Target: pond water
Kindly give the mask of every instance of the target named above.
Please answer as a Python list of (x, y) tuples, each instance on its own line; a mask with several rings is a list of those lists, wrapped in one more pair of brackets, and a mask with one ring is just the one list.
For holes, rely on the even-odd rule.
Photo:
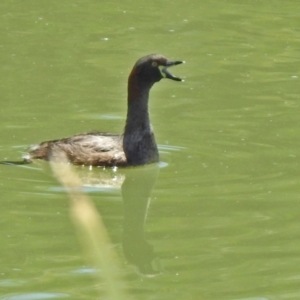
[[(29, 144), (88, 131), (122, 132), (125, 122), (127, 77), (135, 61), (141, 56), (157, 52), (176, 60), (185, 60), (186, 64), (172, 69), (173, 73), (185, 79), (183, 83), (163, 80), (152, 89), (150, 103), (151, 119), (159, 146), (162, 163), (156, 168), (152, 166), (126, 170), (103, 170), (99, 168), (75, 168), (85, 187), (83, 191), (89, 196), (102, 218), (119, 262), (118, 272), (127, 292), (119, 299), (192, 299), (271, 300), (300, 298), (300, 207), (299, 164), (300, 132), (299, 111), (300, 91), (299, 86), (300, 4), (297, 0), (283, 1), (215, 1), (104, 1), (86, 0), (64, 1), (2, 1), (0, 21), (1, 101), (0, 160), (19, 160)], [(45, 161), (23, 166), (0, 165), (0, 300), (55, 299), (105, 299), (105, 284), (95, 276), (96, 268), (87, 258), (77, 231), (70, 218), (70, 203), (66, 192)], [(125, 179), (122, 192), (119, 187)]]

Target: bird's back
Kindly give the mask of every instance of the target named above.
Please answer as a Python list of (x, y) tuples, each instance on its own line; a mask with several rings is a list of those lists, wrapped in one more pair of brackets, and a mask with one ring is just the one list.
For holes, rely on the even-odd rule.
[(126, 165), (126, 158), (124, 153), (122, 144), (123, 142), (123, 135), (118, 135), (93, 132), (94, 133), (80, 134), (67, 138), (56, 140), (42, 142), (41, 144), (32, 146), (28, 154), (23, 158), (29, 161), (32, 159), (43, 159), (48, 160), (53, 156), (60, 153), (64, 153), (69, 161), (74, 164), (79, 165), (108, 166), (122, 166)]

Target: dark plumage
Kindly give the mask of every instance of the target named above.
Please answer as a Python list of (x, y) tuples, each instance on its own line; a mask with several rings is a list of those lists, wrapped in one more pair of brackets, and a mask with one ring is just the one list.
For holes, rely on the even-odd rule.
[(181, 79), (172, 75), (167, 68), (184, 62), (182, 61), (170, 61), (162, 55), (156, 54), (152, 54), (139, 59), (134, 66), (128, 78), (128, 107), (126, 123), (124, 133), (120, 135), (105, 133), (91, 132), (93, 133), (80, 134), (67, 138), (43, 142), (40, 144), (32, 147), (28, 154), (24, 156), (24, 160), (29, 162), (33, 159), (42, 159), (49, 160), (51, 156), (61, 152), (65, 153), (69, 161), (74, 164), (81, 165), (106, 166), (131, 166), (140, 165), (157, 162), (159, 161), (159, 155), (153, 131), (152, 130), (149, 117), (148, 106), (149, 92), (154, 83), (159, 81), (163, 78), (167, 78), (181, 82)]

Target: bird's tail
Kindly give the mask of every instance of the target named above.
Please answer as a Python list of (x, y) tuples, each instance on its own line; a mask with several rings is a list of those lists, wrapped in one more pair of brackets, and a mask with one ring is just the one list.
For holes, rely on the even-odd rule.
[(15, 161), (7, 161), (9, 160), (0, 161), (0, 164), (5, 165), (23, 165), (30, 164), (32, 162), (31, 158), (29, 154), (26, 154), (22, 156), (23, 160)]
[(17, 165), (26, 165), (30, 163), (30, 161), (23, 159), (25, 160), (19, 161), (0, 161), (0, 164), (3, 165), (12, 165), (10, 166)]

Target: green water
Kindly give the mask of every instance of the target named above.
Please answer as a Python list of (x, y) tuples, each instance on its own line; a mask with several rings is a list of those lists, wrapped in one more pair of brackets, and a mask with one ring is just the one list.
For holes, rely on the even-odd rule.
[[(3, 1), (0, 5), (1, 118), (0, 135), (0, 159), (18, 160), (28, 145), (41, 141), (93, 130), (122, 132), (126, 111), (126, 80), (134, 62), (141, 56), (155, 52), (162, 53), (171, 59), (186, 60), (186, 64), (175, 68), (171, 72), (185, 79), (184, 83), (162, 80), (151, 92), (151, 119), (159, 145), (162, 162), (150, 202), (138, 200), (143, 189), (155, 176), (140, 175), (141, 170), (106, 172), (111, 177), (125, 176), (131, 201), (123, 201), (120, 190), (102, 188), (97, 184), (103, 176), (103, 170), (77, 169), (87, 186), (86, 190), (101, 214), (120, 261), (120, 272), (132, 299), (206, 299), (257, 300), (300, 299), (299, 150), (299, 111), (300, 91), (299, 86), (300, 4), (297, 0), (283, 1), (129, 1), (26, 1)], [(35, 163), (24, 167), (0, 165), (0, 299), (18, 300), (31, 299), (99, 299), (98, 289), (106, 289), (92, 277), (96, 270), (87, 263), (70, 218), (67, 196), (53, 175), (47, 163)], [(131, 253), (145, 263), (153, 262), (153, 270), (133, 267), (124, 253), (124, 234), (128, 233), (127, 240)]]

